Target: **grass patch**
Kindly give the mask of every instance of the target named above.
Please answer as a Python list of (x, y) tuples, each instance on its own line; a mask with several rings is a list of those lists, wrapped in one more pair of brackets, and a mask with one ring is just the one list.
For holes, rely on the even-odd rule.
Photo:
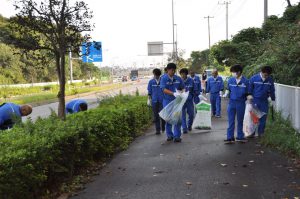
[(262, 144), (276, 149), (284, 153), (295, 157), (300, 158), (300, 134), (293, 127), (290, 121), (287, 119), (282, 118), (280, 113), (274, 113), (275, 122), (274, 120), (273, 122), (269, 116), (265, 132), (265, 136), (262, 140)]
[[(57, 100), (57, 89), (53, 89), (50, 91), (40, 91), (40, 93), (28, 95), (25, 95), (17, 97), (4, 99), (0, 100), (0, 103), (9, 102), (10, 102), (18, 104), (26, 104), (39, 102), (48, 101), (53, 101)], [(127, 86), (123, 84), (108, 84), (110, 85), (96, 86), (88, 86), (90, 87), (84, 86), (80, 87), (74, 86), (70, 86), (66, 87), (66, 96), (69, 96), (81, 94), (90, 92), (94, 92), (99, 91), (99, 92), (113, 89), (121, 88), (125, 86)], [(23, 90), (27, 90), (25, 89), (23, 88)]]

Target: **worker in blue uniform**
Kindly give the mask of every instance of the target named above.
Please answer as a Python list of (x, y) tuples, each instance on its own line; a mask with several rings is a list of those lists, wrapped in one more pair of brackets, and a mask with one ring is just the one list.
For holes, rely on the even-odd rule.
[[(267, 114), (259, 119), (258, 134), (259, 137), (263, 135), (264, 133), (266, 122), (268, 110), (268, 100), (269, 96), (271, 98), (273, 107), (275, 106), (275, 90), (273, 78), (269, 76), (272, 74), (272, 68), (269, 66), (265, 66), (261, 68), (261, 72), (251, 77), (249, 83), (249, 93), (252, 94), (248, 96), (248, 100), (253, 100), (253, 104), (257, 106), (258, 109)], [(254, 138), (255, 134), (255, 131), (254, 134), (250, 135), (249, 138)]]
[(4, 130), (12, 128), (15, 123), (16, 123), (19, 119), (20, 121), (22, 116), (26, 116), (32, 113), (32, 107), (29, 105), (24, 105), (20, 106), (13, 103), (3, 103), (0, 107), (0, 130)]
[(194, 103), (197, 104), (201, 101), (200, 100), (199, 96), (202, 92), (201, 83), (199, 76), (196, 76), (194, 71), (192, 71), (191, 70), (190, 75), (194, 82)]
[(161, 133), (161, 129), (163, 133), (165, 130), (165, 122), (164, 120), (160, 118), (159, 113), (163, 108), (163, 92), (161, 88), (160, 87), (160, 81), (161, 75), (162, 73), (160, 69), (157, 68), (153, 70), (153, 72), (154, 78), (149, 81), (148, 86), (148, 96), (151, 103), (154, 119), (156, 129), (156, 133), (157, 135)]
[[(243, 127), (243, 123), (245, 111), (245, 108), (247, 97), (249, 93), (249, 81), (242, 74), (243, 69), (241, 65), (237, 64), (233, 66), (232, 66), (230, 70), (232, 74), (232, 77), (228, 80), (228, 84), (227, 89), (224, 96), (227, 97), (228, 93), (229, 95), (229, 103), (227, 108), (228, 120), (227, 138), (228, 139), (224, 140), (225, 144), (230, 144), (236, 142), (234, 141), (241, 142), (247, 142), (247, 139), (244, 138)], [(236, 117), (237, 119), (237, 134), (236, 141), (234, 137), (235, 124)]]
[(66, 104), (66, 113), (69, 114), (77, 113), (82, 111), (86, 111), (88, 109), (88, 105), (86, 101), (81, 99), (74, 99), (76, 100), (72, 100)]
[(223, 80), (219, 75), (218, 77), (218, 73), (217, 69), (214, 69), (212, 72), (212, 77), (210, 77), (207, 81), (207, 88), (206, 93), (210, 93), (210, 99), (212, 110), (212, 115), (218, 118), (222, 117), (221, 116), (221, 98), (223, 95), (222, 91), (224, 90), (224, 84)]
[[(188, 98), (183, 107), (182, 114), (182, 129), (184, 134), (185, 134), (192, 130), (192, 126), (194, 117), (194, 103), (195, 87), (194, 80), (190, 77), (188, 77), (188, 73), (189, 73), (188, 69), (184, 68), (179, 71), (180, 75), (184, 83), (186, 93), (187, 92), (189, 92)], [(186, 117), (188, 114), (188, 123)]]
[[(161, 89), (162, 89), (164, 94), (163, 97), (163, 107), (165, 107), (177, 97), (176, 89), (177, 90), (182, 91), (184, 90), (184, 84), (182, 80), (179, 76), (175, 75), (176, 68), (176, 64), (170, 62), (167, 66), (167, 74), (163, 75), (161, 79), (161, 85), (160, 83)], [(168, 123), (166, 123), (166, 127), (167, 141), (171, 141), (174, 140), (174, 142), (181, 142), (181, 124), (178, 124), (174, 125), (174, 134), (172, 130), (172, 125)]]

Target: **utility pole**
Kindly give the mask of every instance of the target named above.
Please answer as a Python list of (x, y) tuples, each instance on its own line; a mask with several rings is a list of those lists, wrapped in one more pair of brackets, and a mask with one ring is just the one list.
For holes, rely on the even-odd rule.
[(175, 27), (176, 25), (176, 34), (175, 47), (175, 59), (177, 62), (178, 58), (178, 37), (177, 24), (174, 24)]
[(208, 20), (208, 30), (209, 44), (209, 51), (211, 47), (211, 41), (210, 28), (210, 19), (215, 17), (211, 16), (206, 16), (208, 17), (203, 17)]
[(172, 0), (172, 23), (173, 37), (173, 49), (172, 54), (172, 58), (176, 63), (175, 52), (175, 34), (174, 25), (175, 27), (174, 22), (174, 0)]
[(228, 40), (228, 31), (229, 33), (228, 26), (228, 5), (232, 3), (230, 1), (226, 1), (222, 3), (219, 3), (219, 5), (226, 5), (226, 40)]
[(268, 0), (264, 0), (264, 21), (265, 23), (268, 17)]
[(70, 83), (74, 82), (73, 81), (73, 73), (72, 58), (72, 51), (70, 46), (69, 51), (69, 61), (70, 75)]

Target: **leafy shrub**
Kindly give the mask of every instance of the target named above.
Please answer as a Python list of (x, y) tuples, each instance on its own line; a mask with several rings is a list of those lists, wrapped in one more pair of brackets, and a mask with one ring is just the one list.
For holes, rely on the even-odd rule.
[(285, 153), (299, 157), (300, 157), (300, 134), (293, 127), (289, 119), (284, 119), (282, 118), (280, 113), (275, 113), (274, 115), (275, 121), (273, 122), (270, 118), (272, 117), (268, 117), (268, 121), (265, 132), (265, 135), (262, 141), (263, 144), (277, 149), (282, 152)]
[(53, 115), (46, 119), (38, 119), (35, 123), (27, 122), (15, 127), (12, 130), (0, 133), (0, 198), (20, 198), (24, 199), (29, 198), (37, 198), (43, 195), (55, 185), (57, 186), (67, 179), (71, 178), (81, 169), (87, 166), (92, 162), (110, 157), (117, 151), (125, 149), (134, 138), (141, 134), (141, 130), (147, 127), (151, 121), (151, 112), (145, 103), (146, 97), (120, 96), (113, 98), (104, 100), (98, 108), (75, 114), (68, 116), (66, 121), (62, 121)]

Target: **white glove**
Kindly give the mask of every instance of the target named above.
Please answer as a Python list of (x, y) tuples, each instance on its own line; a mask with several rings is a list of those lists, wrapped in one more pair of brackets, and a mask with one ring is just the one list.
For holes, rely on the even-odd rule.
[(253, 100), (253, 96), (252, 95), (248, 95), (247, 98), (247, 100)]
[(226, 90), (224, 95), (221, 97), (227, 98), (229, 94), (229, 90)]
[(175, 92), (174, 94), (173, 92), (174, 97), (176, 98), (181, 96), (179, 92)]
[(201, 94), (198, 96), (200, 100), (204, 100), (207, 101), (207, 98), (205, 97)]
[(224, 96), (223, 95), (223, 92), (221, 90), (219, 93), (220, 97)]
[(147, 105), (150, 106), (152, 106), (152, 101), (150, 97), (149, 97), (147, 101)]

